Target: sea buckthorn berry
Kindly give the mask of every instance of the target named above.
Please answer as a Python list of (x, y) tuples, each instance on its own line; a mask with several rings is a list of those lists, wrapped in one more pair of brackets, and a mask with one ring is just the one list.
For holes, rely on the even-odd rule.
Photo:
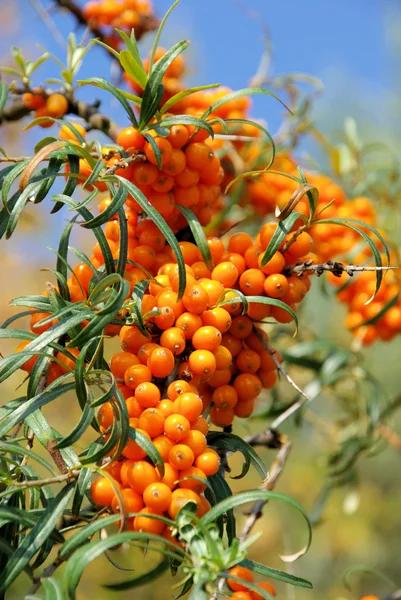
[(174, 441), (169, 438), (165, 435), (160, 435), (151, 440), (153, 444), (159, 453), (164, 462), (167, 462), (170, 450), (175, 445)]
[(99, 409), (97, 415), (97, 419), (99, 424), (102, 429), (106, 430), (113, 424), (114, 420), (114, 413), (113, 408), (111, 402), (105, 402)]
[(247, 249), (244, 255), (244, 260), (245, 258), (246, 265), (249, 269), (252, 268), (258, 269), (259, 268), (259, 259), (260, 259), (262, 255), (262, 251), (260, 248), (256, 248), (253, 246)]
[(199, 249), (194, 243), (185, 241), (180, 241), (179, 244), (184, 260), (186, 264), (191, 266), (195, 262), (201, 260), (201, 254)]
[(209, 430), (209, 428), (207, 420), (203, 417), (198, 417), (198, 419), (191, 424), (192, 430), (198, 431), (202, 433), (205, 437), (206, 436)]
[(196, 420), (201, 414), (203, 410), (203, 404), (201, 398), (196, 394), (191, 392), (180, 394), (174, 402), (174, 412), (178, 414), (182, 415), (187, 418), (190, 423)]
[(262, 267), (261, 263), (263, 255), (260, 256), (258, 260), (258, 265), (261, 270), (267, 275), (277, 274), (281, 272), (285, 266), (285, 259), (282, 253), (277, 251), (267, 263)]
[(178, 374), (179, 378), (184, 380), (188, 382), (195, 387), (200, 384), (201, 376), (196, 374), (191, 370), (187, 361), (179, 363), (178, 370)]
[[(276, 596), (277, 592), (275, 586), (269, 582), (264, 581), (266, 582), (261, 582), (256, 584), (257, 586), (258, 587), (267, 592), (273, 596)], [(252, 596), (252, 600), (264, 600), (262, 595), (255, 591), (252, 591), (251, 596)]]
[(88, 291), (89, 285), (94, 275), (93, 271), (88, 265), (84, 263), (80, 263), (73, 268), (73, 275), (72, 280), (77, 279), (85, 291)]
[(152, 373), (151, 369), (147, 366), (140, 364), (134, 364), (125, 371), (124, 380), (126, 386), (134, 390), (141, 384), (147, 382), (151, 382), (152, 378)]
[(142, 495), (147, 486), (160, 480), (159, 474), (153, 465), (143, 460), (139, 460), (129, 466), (127, 474), (128, 483), (130, 487), (140, 494)]
[(263, 388), (267, 389), (271, 389), (276, 384), (277, 380), (277, 375), (276, 371), (272, 370), (268, 371), (259, 370), (257, 374), (262, 382)]
[(232, 235), (229, 240), (228, 245), (228, 251), (236, 253), (243, 255), (248, 248), (252, 247), (253, 243), (251, 236), (248, 234), (243, 232), (239, 232)]
[(37, 110), (44, 107), (46, 103), (46, 100), (43, 94), (39, 93), (32, 93), (28, 92), (22, 95), (22, 102), (25, 107), (29, 110)]
[(174, 355), (169, 349), (160, 347), (154, 350), (148, 360), (148, 366), (150, 370), (154, 377), (161, 378), (167, 377), (172, 371), (174, 367)]
[(237, 253), (235, 253), (225, 252), (222, 257), (221, 262), (230, 262), (236, 267), (238, 271), (238, 274), (240, 277), (245, 270), (246, 266), (245, 260), (241, 254)]
[(141, 163), (136, 165), (135, 164), (134, 175), (134, 182), (138, 185), (146, 185), (151, 186), (156, 180), (159, 174), (159, 170), (157, 168), (154, 164), (146, 163)]
[(49, 96), (46, 102), (46, 110), (49, 116), (56, 118), (62, 117), (68, 110), (69, 103), (65, 96), (55, 93)]
[(56, 321), (54, 319), (46, 324), (40, 325), (41, 321), (45, 320), (46, 318), (51, 316), (50, 313), (34, 313), (30, 319), (30, 329), (33, 333), (37, 333), (39, 335), (50, 328)]
[(192, 339), (194, 333), (203, 325), (202, 320), (200, 316), (191, 312), (184, 312), (176, 319), (175, 326), (181, 329), (186, 339)]
[(192, 449), (187, 446), (183, 444), (177, 444), (170, 450), (169, 457), (169, 462), (172, 466), (180, 471), (187, 469), (191, 467), (193, 463), (195, 458)]
[(225, 385), (229, 383), (232, 377), (232, 373), (230, 367), (225, 369), (219, 369), (221, 370), (216, 369), (212, 376), (206, 380), (210, 387), (215, 388)]
[(171, 400), (167, 399), (163, 399), (157, 404), (156, 408), (161, 411), (165, 418), (170, 415), (174, 413), (173, 407), (173, 403)]
[(251, 416), (254, 411), (255, 405), (255, 400), (253, 399), (249, 399), (251, 400), (239, 401), (234, 408), (234, 412), (236, 417), (243, 418), (247, 418)]
[(263, 295), (264, 289), (264, 285), (266, 277), (259, 269), (252, 268), (244, 271), (240, 277), (239, 282), (239, 286), (242, 292), (246, 295)]
[(260, 393), (262, 389), (262, 383), (260, 379), (257, 375), (250, 373), (240, 373), (235, 379), (233, 385), (238, 395), (239, 401), (244, 401), (256, 398)]
[[(288, 323), (292, 321), (293, 319), (292, 315), (286, 310), (283, 308), (275, 306), (271, 306), (271, 317), (273, 317), (277, 322), (282, 323)], [(295, 305), (292, 305), (288, 304), (289, 308), (291, 308), (296, 313), (296, 309)]]
[(187, 166), (179, 174), (175, 176), (175, 181), (178, 186), (184, 189), (187, 189), (197, 185), (199, 181), (200, 177), (198, 171)]
[(128, 471), (131, 466), (135, 463), (135, 461), (128, 459), (122, 461), (122, 464), (120, 474), (121, 483), (126, 487), (129, 486), (128, 479)]
[(113, 485), (109, 478), (101, 477), (92, 482), (91, 489), (91, 497), (94, 503), (103, 506), (110, 506), (112, 502), (115, 495), (115, 487), (119, 487), (119, 484), (117, 482)]
[(236, 290), (230, 290), (225, 292), (224, 298), (224, 302), (228, 302), (224, 306), (225, 310), (233, 317), (240, 315), (243, 309), (243, 305), (239, 295)]
[(196, 350), (208, 350), (214, 352), (221, 343), (222, 339), (222, 335), (220, 331), (215, 327), (211, 326), (202, 326), (195, 332), (192, 338), (192, 344)]
[(224, 408), (220, 408), (213, 406), (210, 412), (210, 419), (212, 423), (218, 427), (227, 427), (231, 425), (234, 419), (235, 415), (233, 408), (229, 407)]
[(267, 295), (273, 298), (282, 298), (288, 291), (288, 283), (287, 279), (284, 275), (278, 274), (274, 274), (267, 277), (264, 283), (264, 290)]
[(261, 321), (269, 317), (271, 313), (271, 309), (270, 305), (259, 302), (252, 302), (248, 304), (247, 316), (256, 321)]
[(179, 477), (179, 471), (168, 462), (165, 462), (164, 467), (164, 475), (161, 481), (161, 482), (166, 484), (172, 491), (176, 487)]
[(184, 312), (184, 307), (182, 301), (178, 299), (177, 293), (171, 290), (165, 290), (159, 295), (158, 300), (158, 306), (160, 307), (165, 306), (169, 306), (173, 311), (175, 315), (175, 318), (179, 318), (177, 317)]
[(220, 282), (227, 288), (233, 287), (238, 279), (239, 274), (238, 270), (234, 264), (227, 261), (218, 264), (213, 270), (211, 276), (212, 280), (215, 280)]
[[(172, 156), (172, 146), (170, 142), (164, 138), (158, 137), (153, 139), (159, 150), (161, 158), (162, 168), (164, 168), (168, 165), (171, 160)], [(157, 165), (157, 160), (155, 152), (152, 145), (148, 141), (144, 148), (146, 156), (149, 162), (153, 164), (153, 165)]]
[[(248, 569), (239, 565), (237, 565), (229, 570), (229, 574), (237, 578), (242, 579), (248, 582), (253, 583), (254, 579), (252, 572)], [(249, 588), (244, 584), (235, 581), (231, 579), (227, 579), (227, 583), (230, 589), (234, 591), (245, 591)]]
[(215, 406), (220, 409), (233, 408), (237, 404), (238, 400), (238, 396), (236, 391), (233, 386), (229, 385), (224, 385), (216, 388), (212, 395), (212, 399)]
[(209, 296), (207, 292), (203, 286), (195, 283), (186, 291), (182, 299), (183, 304), (186, 310), (192, 313), (199, 314), (204, 312), (208, 306), (209, 302)]
[(214, 356), (210, 351), (201, 349), (203, 350), (196, 350), (190, 354), (188, 361), (189, 367), (194, 374), (203, 376), (212, 375), (216, 369), (216, 360)]
[(205, 289), (208, 294), (209, 298), (208, 307), (214, 307), (221, 297), (225, 290), (224, 285), (220, 281), (209, 279), (200, 279), (199, 284)]
[(198, 479), (206, 479), (205, 473), (200, 469), (196, 467), (188, 467), (190, 468), (181, 471), (180, 476), (179, 487), (183, 489), (189, 489), (199, 494), (203, 493), (206, 488), (206, 484)]
[(167, 389), (167, 394), (168, 398), (172, 401), (176, 400), (181, 394), (187, 393), (193, 391), (191, 384), (183, 380), (176, 380), (169, 385)]
[(185, 438), (188, 434), (191, 428), (189, 420), (184, 416), (180, 414), (173, 413), (165, 419), (164, 426), (164, 431), (166, 435), (176, 442), (180, 441)]
[[(71, 129), (67, 125), (63, 125), (60, 129), (59, 134), (59, 138), (67, 140), (74, 142), (78, 142), (77, 134)], [(70, 123), (73, 127), (82, 137), (86, 137), (86, 129), (83, 125), (73, 122), (75, 123)]]
[(231, 326), (229, 332), (230, 334), (239, 339), (243, 339), (249, 336), (252, 331), (253, 325), (251, 319), (245, 315), (241, 315), (234, 318)]
[(202, 313), (202, 319), (203, 325), (208, 326), (212, 326), (218, 329), (221, 333), (225, 333), (231, 327), (232, 321), (230, 313), (222, 307), (215, 307), (217, 308), (209, 309)]
[(128, 326), (122, 326), (120, 333), (120, 341), (122, 350), (136, 354), (140, 347), (144, 344), (149, 342), (150, 338), (143, 335), (139, 329), (134, 325), (130, 325)]
[(135, 149), (142, 149), (145, 145), (145, 138), (133, 127), (127, 127), (120, 131), (117, 137), (117, 144), (126, 150), (130, 148)]
[(193, 452), (195, 457), (199, 456), (199, 454), (203, 453), (206, 449), (207, 443), (205, 435), (199, 430), (191, 429), (187, 436), (182, 440), (182, 444), (188, 446)]
[(151, 354), (156, 348), (160, 348), (160, 345), (157, 344), (152, 342), (149, 342), (140, 347), (137, 354), (140, 363), (146, 365), (147, 365), (148, 358), (149, 358)]
[(156, 518), (152, 518), (146, 515), (161, 516), (161, 513), (149, 507), (146, 507), (141, 510), (141, 514), (134, 518), (134, 529), (137, 531), (141, 531), (157, 535), (160, 535), (163, 531), (165, 524), (161, 521)]
[(142, 405), (141, 405), (135, 397), (136, 396), (132, 396), (126, 399), (126, 401), (127, 409), (129, 418), (139, 418), (142, 413), (143, 409)]
[(251, 349), (243, 349), (236, 358), (236, 365), (238, 369), (242, 372), (247, 373), (256, 373), (260, 367), (261, 361), (259, 354), (255, 351)]
[(186, 342), (184, 333), (182, 329), (178, 327), (172, 327), (163, 331), (160, 338), (160, 343), (162, 347), (167, 348), (175, 355), (181, 354), (185, 348)]
[(105, 469), (113, 478), (119, 482), (121, 482), (121, 470), (123, 462), (118, 460), (114, 460), (109, 463)]
[[(297, 277), (287, 277), (288, 289), (285, 295), (280, 298), (284, 301), (289, 304), (293, 304), (298, 303), (302, 300), (308, 291), (304, 281)], [(370, 298), (366, 298), (367, 301)]]
[(139, 428), (147, 432), (150, 436), (152, 438), (156, 437), (162, 434), (164, 430), (164, 425), (165, 417), (162, 412), (157, 408), (146, 408), (143, 412), (139, 419)]
[(174, 312), (170, 306), (160, 306), (160, 314), (153, 319), (155, 323), (159, 329), (163, 330), (167, 329), (173, 325), (175, 321), (175, 316)]
[[(143, 508), (144, 504), (142, 496), (135, 491), (129, 488), (121, 489), (120, 492), (123, 502), (125, 512), (128, 513), (139, 512)], [(114, 513), (121, 512), (120, 501), (116, 494), (112, 500), (111, 507)]]
[(207, 477), (216, 474), (219, 468), (220, 464), (220, 460), (219, 455), (215, 451), (208, 447), (205, 452), (201, 453), (195, 460), (195, 466), (203, 471)]
[(185, 151), (186, 158), (188, 166), (195, 169), (202, 171), (210, 165), (214, 158), (214, 154), (209, 146), (201, 142), (195, 142), (188, 145)]
[(232, 363), (232, 355), (230, 351), (225, 346), (221, 345), (214, 351), (214, 355), (216, 360), (216, 370), (228, 369)]
[(160, 482), (156, 482), (149, 485), (145, 490), (143, 495), (143, 499), (146, 506), (151, 508), (161, 513), (165, 512), (169, 507), (172, 497), (172, 493), (170, 488), (164, 483)]
[(140, 364), (139, 358), (135, 354), (128, 352), (120, 352), (113, 355), (110, 362), (110, 369), (114, 376), (118, 378), (124, 378), (125, 373), (128, 368), (134, 365)]
[(220, 238), (216, 237), (208, 237), (207, 241), (212, 258), (214, 263), (217, 264), (219, 263), (225, 251), (224, 243)]
[[(303, 231), (300, 235), (298, 235), (293, 243), (291, 243), (285, 253), (294, 258), (299, 258), (304, 256), (310, 252), (312, 245), (312, 238), (307, 232)], [(286, 237), (290, 241), (294, 237), (291, 233)]]
[(253, 597), (251, 593), (244, 591), (237, 591), (239, 592), (235, 592), (231, 597), (231, 600), (253, 600)]
[(180, 489), (175, 489), (172, 495), (172, 500), (168, 512), (169, 516), (173, 519), (175, 519), (178, 513), (185, 505), (188, 501), (192, 501), (196, 502), (198, 506), (201, 504), (200, 496), (191, 490), (187, 489)]
[[(130, 438), (127, 443), (123, 450), (123, 454), (128, 458), (134, 460), (140, 460), (146, 457), (147, 454), (137, 442)], [(136, 427), (136, 431), (143, 435), (151, 442), (151, 438), (147, 431)], [(131, 427), (132, 425), (130, 420)]]
[(178, 124), (174, 125), (170, 128), (170, 132), (167, 138), (171, 144), (175, 148), (181, 148), (188, 142), (189, 138), (189, 134), (187, 129), (184, 125)]
[(245, 339), (247, 346), (252, 349), (259, 352), (265, 350), (265, 344), (269, 344), (269, 337), (267, 333), (259, 328), (260, 327), (255, 327), (254, 331)]
[(222, 346), (228, 349), (232, 357), (234, 357), (238, 355), (242, 349), (243, 346), (241, 340), (236, 337), (229, 332), (224, 334), (222, 340)]
[(204, 262), (202, 261), (197, 261), (191, 265), (195, 279), (198, 280), (204, 278), (210, 278), (211, 272)]

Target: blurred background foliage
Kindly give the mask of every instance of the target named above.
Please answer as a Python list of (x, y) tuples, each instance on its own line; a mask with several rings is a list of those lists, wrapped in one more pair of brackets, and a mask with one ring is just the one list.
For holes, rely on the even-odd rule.
[[(325, 87), (315, 98), (310, 116), (314, 125), (332, 144), (344, 144), (344, 121), (352, 116), (363, 144), (378, 142), (385, 144), (358, 179), (377, 177), (384, 181), (400, 158), (401, 111), (400, 92), (401, 5), (396, 1), (340, 0), (336, 3), (306, 2), (267, 3), (263, 0), (236, 1), (182, 0), (163, 37), (165, 46), (184, 35), (193, 41), (187, 60), (191, 67), (190, 84), (217, 81), (234, 88), (243, 87), (255, 72), (265, 47), (267, 30), (273, 46), (271, 66), (275, 73), (302, 72), (320, 79)], [(382, 570), (401, 588), (401, 495), (400, 478), (401, 418), (394, 413), (384, 434), (392, 443), (378, 443), (376, 456), (362, 455), (345, 481), (327, 494), (328, 457), (337, 447), (329, 431), (341, 429), (343, 410), (337, 396), (347, 396), (350, 402), (358, 402), (352, 380), (343, 379), (331, 391), (318, 394), (297, 422), (289, 420), (283, 428), (293, 442), (293, 451), (277, 489), (295, 498), (316, 518), (312, 548), (306, 556), (286, 568), (313, 581), (314, 591), (278, 585), (279, 597), (291, 599), (349, 600), (367, 592), (387, 596), (393, 589), (372, 575), (352, 574), (350, 591), (344, 587), (341, 576), (346, 568), (363, 564)], [(50, 250), (66, 222), (63, 211), (50, 218), (47, 206), (35, 206), (11, 240), (1, 246), (0, 318), (3, 322), (12, 313), (7, 304), (11, 298), (26, 293), (40, 293), (49, 276), (39, 269), (54, 266), (54, 258)], [(63, 53), (28, 0), (0, 1), (0, 63), (8, 64), (10, 45), (20, 45), (28, 56), (37, 56), (36, 40), (59, 56)], [(285, 568), (278, 555), (295, 551), (303, 544), (305, 533), (301, 519), (286, 506), (271, 503), (256, 528), (263, 533), (249, 555), (272, 567)], [(322, 338), (349, 350), (352, 339), (343, 326), (344, 309), (315, 282), (314, 290), (302, 307), (300, 339)], [(399, 338), (389, 343), (378, 342), (357, 355), (360, 362), (381, 383), (389, 399), (400, 394), (401, 342)], [(102, 556), (86, 570), (79, 593), (80, 600), (107, 600), (118, 596), (101, 587), (103, 583), (127, 578), (127, 572), (117, 570)], [(22, 134), (19, 123), (0, 127), (0, 146), (6, 147), (9, 155), (30, 154), (43, 131), (34, 129)], [(301, 166), (318, 165), (328, 173), (332, 165), (326, 151), (314, 135), (305, 135), (296, 153)], [(383, 210), (383, 224), (395, 244), (400, 246), (400, 200), (396, 185), (386, 206), (379, 190), (374, 198)], [(45, 409), (49, 419), (63, 434), (69, 431), (76, 420), (67, 398)], [(279, 129), (283, 109), (270, 100), (258, 99), (254, 103), (254, 117), (264, 118), (273, 134)], [(143, 569), (144, 559), (138, 552), (122, 548), (112, 553), (111, 558), (126, 568)], [(170, 593), (161, 579), (133, 593), (145, 600), (164, 600)], [(82, 75), (107, 74), (107, 62), (99, 49), (94, 49), (84, 67)], [(235, 427), (239, 436), (263, 430), (269, 421), (254, 419)], [(51, 16), (64, 37), (75, 25), (68, 15), (52, 12)], [(23, 376), (20, 371), (2, 385), (2, 397), (12, 397)], [(93, 241), (77, 228), (72, 244), (88, 251)], [(234, 491), (259, 485), (256, 476), (249, 474), (246, 479), (233, 481)], [(308, 384), (310, 374), (298, 366), (290, 372), (300, 386)], [(291, 327), (277, 340), (278, 348), (294, 345)], [(113, 102), (103, 110), (124, 125)], [(156, 0), (155, 9), (161, 16), (169, 5), (169, 0)], [(262, 414), (273, 400), (267, 394), (258, 404)], [(14, 344), (2, 340), (1, 353), (6, 354), (14, 350)], [(9, 594), (9, 600), (21, 599), (19, 584)], [(260, 449), (268, 465), (274, 456), (272, 450)], [(39, 72), (43, 79), (51, 75), (51, 66), (46, 66)], [(232, 457), (233, 474), (239, 471), (240, 460)], [(319, 517), (316, 503), (320, 498), (326, 499)], [(285, 395), (293, 396), (286, 382), (280, 383)], [(133, 592), (121, 592), (118, 598), (130, 598)], [(354, 182), (348, 178), (348, 192), (352, 194)], [(144, 558), (149, 565), (155, 559), (150, 553)], [(109, 343), (111, 355), (118, 342)], [(142, 45), (147, 51), (149, 40)]]

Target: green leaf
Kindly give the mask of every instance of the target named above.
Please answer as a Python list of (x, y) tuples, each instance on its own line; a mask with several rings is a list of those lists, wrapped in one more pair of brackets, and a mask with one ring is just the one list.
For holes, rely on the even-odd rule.
[(83, 224), (82, 227), (89, 229), (93, 229), (95, 227), (99, 227), (103, 225), (109, 221), (111, 217), (116, 214), (121, 207), (123, 207), (126, 200), (128, 194), (127, 190), (120, 186), (112, 197), (112, 201), (108, 207), (101, 213)]
[(119, 60), (121, 65), (123, 69), (134, 81), (140, 85), (143, 90), (146, 86), (147, 82), (147, 76), (143, 68), (138, 63), (132, 55), (132, 53), (128, 50), (122, 50), (119, 54)]
[(65, 393), (66, 393), (74, 388), (74, 383), (70, 383), (61, 385), (51, 390), (46, 390), (22, 404), (17, 408), (7, 417), (0, 423), (0, 437), (5, 435), (13, 426), (22, 421), (29, 415), (39, 408), (40, 408), (51, 402)]
[(130, 439), (137, 443), (146, 453), (147, 455), (158, 470), (162, 479), (164, 475), (164, 462), (158, 451), (154, 445), (143, 434), (132, 427), (129, 427), (129, 431), (128, 435)]
[(54, 500), (49, 503), (47, 508), (30, 532), (26, 536), (21, 544), (9, 559), (3, 571), (0, 583), (0, 593), (4, 592), (18, 576), (21, 572), (28, 564), (31, 559), (42, 546), (55, 529), (58, 520), (62, 515), (72, 495), (74, 484), (73, 482), (63, 488)]
[(179, 4), (180, 0), (176, 0), (170, 7), (167, 11), (159, 25), (152, 47), (149, 60), (149, 75), (151, 74), (154, 66), (155, 57), (157, 49), (159, 45), (160, 38), (168, 18), (175, 7)]
[(34, 460), (40, 464), (54, 476), (57, 474), (53, 466), (51, 465), (45, 460), (40, 456), (31, 450), (23, 448), (16, 443), (0, 441), (0, 450), (4, 453), (9, 453), (18, 455), (25, 456)]
[(181, 41), (168, 50), (162, 58), (153, 65), (150, 62), (150, 73), (147, 84), (144, 91), (140, 114), (139, 125), (139, 129), (141, 132), (154, 116), (158, 110), (163, 93), (162, 79), (166, 71), (175, 58), (190, 44), (186, 41)]
[[(286, 304), (282, 301), (277, 299), (272, 298), (263, 296), (246, 296), (247, 303), (258, 303), (265, 304), (278, 307), (283, 309), (291, 315), (294, 321), (296, 326), (296, 330), (298, 330), (298, 319), (296, 313)], [(227, 305), (234, 304), (238, 302), (243, 302), (239, 295), (238, 299), (234, 298), (218, 302), (218, 306), (222, 306)], [(238, 293), (238, 290), (232, 290), (234, 291)]]
[(159, 564), (149, 571), (141, 575), (139, 575), (129, 580), (123, 581), (116, 583), (103, 585), (103, 587), (116, 591), (120, 591), (134, 588), (140, 586), (144, 585), (151, 582), (153, 583), (158, 577), (164, 573), (169, 569), (170, 561), (167, 559), (163, 559)]
[(72, 445), (80, 439), (83, 435), (86, 430), (90, 425), (94, 416), (94, 410), (87, 404), (85, 406), (81, 416), (78, 422), (71, 432), (61, 440), (57, 444), (57, 448), (61, 449)]
[(5, 169), (1, 170), (1, 188), (2, 200), (5, 208), (10, 215), (10, 207), (9, 209), (7, 202), (8, 194), (14, 182), (24, 170), (29, 163), (31, 159), (27, 159), (15, 165), (11, 165)]
[(176, 237), (171, 229), (155, 208), (150, 203), (142, 192), (134, 185), (130, 182), (118, 176), (113, 176), (121, 185), (126, 187), (129, 193), (141, 207), (142, 209), (155, 224), (166, 239), (167, 242), (171, 247), (176, 257), (178, 268), (179, 280), (178, 299), (181, 299), (185, 291), (186, 283), (186, 275), (184, 259)]
[(397, 587), (396, 583), (389, 577), (380, 570), (375, 568), (368, 565), (356, 565), (349, 568), (343, 573), (342, 578), (343, 583), (346, 588), (351, 591), (350, 576), (354, 573), (362, 573), (369, 574), (373, 575), (378, 578), (382, 581), (391, 589), (396, 589)]
[(237, 98), (247, 96), (259, 94), (267, 95), (272, 97), (278, 101), (292, 114), (292, 112), (284, 103), (280, 98), (271, 92), (262, 88), (245, 88), (240, 90), (232, 92), (217, 101), (208, 108), (204, 113), (201, 118), (204, 119), (219, 108), (228, 102)]
[(88, 84), (93, 85), (111, 93), (120, 103), (124, 109), (129, 119), (135, 128), (138, 128), (138, 123), (135, 114), (126, 98), (122, 94), (119, 89), (112, 85), (106, 80), (103, 78), (99, 78), (95, 77), (84, 80), (80, 80), (77, 82), (81, 85)]
[(265, 502), (271, 499), (281, 500), (298, 510), (304, 518), (307, 524), (308, 532), (308, 540), (306, 545), (302, 550), (291, 556), (281, 556), (281, 559), (287, 562), (290, 562), (303, 555), (307, 552), (311, 544), (312, 532), (311, 525), (308, 516), (302, 507), (294, 500), (288, 496), (277, 492), (257, 489), (239, 493), (227, 498), (209, 510), (199, 521), (204, 525), (208, 525), (214, 522), (217, 518), (228, 510), (233, 509), (243, 504), (260, 500)]
[(138, 48), (135, 36), (135, 31), (133, 28), (129, 37), (123, 30), (117, 29), (116, 30), (125, 42), (128, 50), (131, 54), (136, 63), (138, 64), (143, 73), (145, 77), (144, 79), (144, 83), (143, 87), (145, 87), (147, 79), (147, 74), (144, 68), (143, 62)]
[(195, 87), (184, 90), (176, 94), (167, 100), (163, 105), (160, 110), (160, 115), (164, 114), (173, 106), (181, 100), (186, 97), (200, 91), (216, 88), (221, 84), (217, 83), (213, 84)]
[(242, 453), (245, 459), (242, 471), (240, 475), (236, 477), (231, 477), (235, 479), (244, 477), (247, 473), (251, 464), (255, 468), (262, 480), (265, 480), (268, 475), (266, 467), (264, 463), (255, 450), (240, 437), (232, 433), (216, 432), (211, 431), (208, 435), (208, 444), (217, 448), (222, 448), (232, 452), (238, 451)]
[(183, 214), (187, 221), (195, 241), (195, 243), (198, 247), (201, 253), (203, 259), (207, 267), (211, 270), (214, 268), (214, 265), (207, 240), (204, 230), (195, 214), (188, 208), (180, 205), (176, 205), (177, 209)]
[(156, 123), (152, 123), (143, 131), (147, 131), (156, 129), (159, 127), (168, 128), (178, 124), (185, 125), (192, 125), (197, 128), (206, 130), (212, 138), (214, 136), (214, 132), (210, 124), (203, 120), (199, 118), (193, 116), (187, 115), (180, 115), (178, 116), (169, 116), (162, 120)]
[[(75, 592), (84, 571), (88, 564), (90, 563), (109, 549), (126, 542), (132, 542), (139, 541), (145, 544), (149, 542), (163, 543), (163, 546), (158, 549), (161, 554), (170, 555), (179, 559), (183, 553), (172, 543), (160, 536), (148, 533), (136, 532), (122, 532), (122, 533), (111, 535), (106, 539), (92, 544), (86, 544), (78, 549), (68, 560), (63, 573), (63, 586), (70, 600), (75, 600)], [(174, 550), (168, 551), (162, 548), (166, 545), (173, 547)]]
[(282, 221), (279, 221), (272, 237), (262, 257), (261, 262), (261, 267), (264, 267), (271, 259), (278, 250), (285, 238), (291, 231), (294, 224), (299, 218), (306, 220), (306, 216), (301, 213), (297, 212), (292, 212), (287, 218)]
[[(364, 222), (358, 220), (352, 219), (332, 218), (334, 219), (320, 219), (315, 223), (320, 224), (335, 224), (344, 226), (358, 233), (364, 240), (370, 248), (374, 257), (377, 268), (382, 266), (382, 262), (380, 254), (374, 242), (364, 230), (367, 229), (379, 239), (383, 246), (387, 259), (389, 265), (390, 263), (390, 256), (387, 244), (383, 237), (378, 230)], [(376, 271), (376, 288), (372, 298), (376, 295), (380, 287), (383, 277), (383, 273), (381, 269)]]
[(295, 576), (289, 573), (279, 570), (271, 568), (259, 563), (248, 559), (243, 559), (239, 564), (244, 567), (252, 571), (261, 575), (281, 581), (288, 584), (309, 589), (313, 589), (312, 583), (307, 580), (300, 577)]
[[(209, 490), (206, 488), (205, 494), (212, 506), (216, 505), (216, 501), (219, 502), (223, 501), (227, 498), (232, 496), (232, 492), (228, 484), (220, 473), (216, 473), (215, 475), (208, 477), (208, 479), (215, 495), (215, 500), (210, 494)], [(229, 542), (230, 544), (236, 535), (236, 523), (233, 510), (229, 508), (226, 512), (226, 531)], [(216, 521), (216, 523), (219, 529), (221, 538), (223, 536), (224, 526), (224, 520), (223, 515), (219, 515)]]
[(3, 80), (0, 80), (0, 112), (3, 110), (6, 104), (8, 96), (9, 90), (7, 83)]
[(40, 581), (45, 592), (45, 600), (66, 600), (62, 590), (60, 582), (52, 577), (44, 578)]

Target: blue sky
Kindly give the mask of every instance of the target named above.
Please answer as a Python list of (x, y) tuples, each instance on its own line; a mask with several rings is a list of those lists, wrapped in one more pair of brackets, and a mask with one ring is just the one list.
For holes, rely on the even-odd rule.
[[(401, 5), (395, 0), (286, 0), (188, 0), (182, 0), (171, 16), (162, 41), (165, 46), (184, 38), (192, 40), (187, 60), (191, 71), (190, 84), (219, 82), (235, 89), (245, 87), (258, 66), (264, 47), (263, 29), (266, 25), (270, 32), (274, 50), (272, 67), (275, 73), (305, 72), (321, 79), (325, 89), (316, 106), (317, 125), (323, 128), (341, 124), (347, 115), (364, 116), (376, 123), (387, 116), (385, 106), (375, 101), (377, 90), (391, 89), (394, 85), (395, 64), (391, 39), (397, 32), (397, 25), (401, 23)], [(24, 46), (28, 56), (33, 57), (40, 52), (34, 46), (38, 42), (62, 58), (63, 53), (32, 6), (30, 0), (15, 0), (5, 6), (0, 0), (0, 10), (14, 10), (19, 27), (6, 25), (0, 35), (0, 56), (3, 63), (11, 44)], [(253, 117), (266, 119), (272, 134), (278, 129), (283, 108), (271, 98), (259, 97), (254, 100)], [(101, 48), (95, 48), (88, 56), (80, 76), (110, 76), (110, 71)], [(83, 29), (76, 29), (74, 20), (68, 15), (52, 12), (52, 17), (65, 38), (73, 28), (80, 37)], [(13, 150), (26, 153), (44, 133), (37, 128), (17, 141)], [(38, 84), (42, 78), (57, 75), (57, 66), (47, 62), (38, 73)], [(163, 15), (170, 5), (172, 0), (154, 0), (157, 15)], [(114, 101), (105, 112), (112, 110), (114, 119), (124, 125), (124, 116)], [(85, 88), (79, 92), (82, 98), (89, 100), (100, 94), (92, 88)], [(39, 0), (47, 8), (53, 3), (49, 0)], [(150, 35), (143, 45), (145, 51), (152, 39)], [(54, 227), (54, 236), (59, 228)], [(0, 129), (0, 147), (2, 134)]]

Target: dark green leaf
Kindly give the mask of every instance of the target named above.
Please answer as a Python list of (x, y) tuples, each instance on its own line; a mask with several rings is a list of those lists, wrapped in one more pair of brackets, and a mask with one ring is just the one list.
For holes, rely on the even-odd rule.
[(212, 270), (214, 266), (212, 257), (210, 251), (206, 236), (204, 230), (195, 214), (188, 208), (177, 204), (177, 209), (183, 214), (187, 221), (190, 228), (196, 244), (200, 251), (203, 259), (207, 267)]
[(129, 580), (124, 581), (112, 584), (107, 584), (102, 587), (104, 587), (111, 590), (118, 591), (130, 589), (147, 584), (148, 583), (153, 582), (161, 575), (168, 570), (170, 563), (168, 559), (163, 559), (159, 564), (145, 574), (139, 575)]
[(240, 437), (234, 434), (221, 432), (210, 432), (208, 435), (208, 444), (216, 448), (222, 448), (232, 452), (240, 451), (243, 454), (245, 461), (241, 474), (238, 476), (232, 478), (240, 478), (245, 476), (248, 471), (251, 464), (252, 464), (262, 479), (265, 480), (268, 474), (267, 470), (262, 460), (254, 449)]
[(261, 575), (278, 580), (278, 581), (282, 581), (288, 584), (309, 589), (313, 589), (312, 583), (305, 579), (298, 577), (286, 572), (268, 567), (252, 560), (244, 559), (239, 564), (252, 571)]
[(292, 212), (287, 218), (282, 221), (278, 222), (274, 233), (267, 247), (265, 252), (262, 257), (261, 262), (261, 267), (264, 267), (271, 259), (278, 250), (285, 238), (291, 231), (294, 224), (300, 217), (302, 219), (306, 217), (302, 213), (296, 212)]

